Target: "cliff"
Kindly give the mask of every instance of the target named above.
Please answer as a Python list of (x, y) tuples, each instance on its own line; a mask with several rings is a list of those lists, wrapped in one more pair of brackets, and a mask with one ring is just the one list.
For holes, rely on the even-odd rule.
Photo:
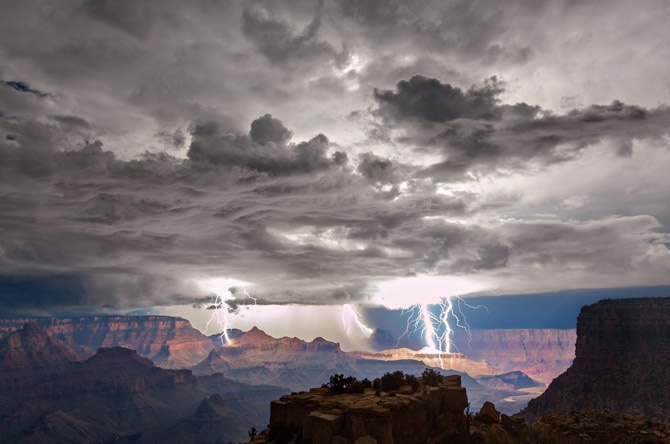
[(639, 414), (664, 420), (670, 420), (670, 387), (667, 383), (670, 378), (670, 298), (604, 300), (590, 306), (583, 307), (578, 317), (577, 330), (576, 356), (572, 365), (568, 370), (553, 381), (544, 394), (529, 403), (525, 413), (529, 419), (546, 412), (580, 409), (609, 409), (621, 412)]
[(455, 330), (454, 343), (456, 349), (473, 360), (485, 360), (492, 366), (503, 372), (521, 371), (534, 379), (547, 384), (569, 367), (575, 355), (576, 330), (540, 329), (514, 329), (472, 330), (469, 335), (464, 330)]
[(285, 396), (272, 402), (269, 429), (250, 442), (260, 444), (289, 438), (291, 434), (301, 436), (303, 441), (318, 444), (367, 442), (381, 444), (401, 443), (406, 444), (422, 444), (438, 438), (443, 438), (451, 432), (462, 429), (466, 426), (465, 410), (468, 405), (468, 398), (458, 376), (451, 376), (438, 386), (432, 387), (422, 384), (418, 391), (413, 392), (410, 387), (402, 387), (399, 391), (376, 393), (371, 388), (360, 394), (330, 394), (327, 388), (313, 389), (309, 391)]
[(167, 368), (185, 368), (203, 360), (214, 346), (211, 340), (197, 330), (185, 319), (166, 316), (97, 316), (91, 317), (56, 318), (51, 317), (37, 318), (0, 318), (0, 339), (29, 322), (33, 322), (47, 331), (49, 335), (65, 344), (81, 360), (86, 359), (94, 354), (99, 348), (119, 346), (136, 350), (140, 355), (152, 360), (155, 364)]

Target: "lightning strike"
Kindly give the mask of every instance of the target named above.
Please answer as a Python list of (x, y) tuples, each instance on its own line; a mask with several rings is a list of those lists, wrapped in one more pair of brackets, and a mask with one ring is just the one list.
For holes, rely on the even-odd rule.
[[(453, 353), (454, 328), (459, 328), (464, 330), (468, 336), (468, 344), (472, 337), (470, 328), (462, 306), (472, 309), (487, 309), (484, 305), (472, 306), (456, 295), (442, 298), (438, 304), (419, 303), (403, 311), (402, 315), (407, 315), (407, 323), (405, 331), (398, 340), (398, 344), (403, 337), (416, 333), (421, 335), (426, 345), (426, 351), (437, 354), (442, 365), (442, 355)], [(439, 306), (439, 315), (435, 315), (431, 307)], [(456, 327), (451, 327), (453, 322)]]
[[(232, 341), (229, 335), (229, 331), (233, 328), (230, 319), (230, 314), (237, 305), (226, 301), (234, 299), (234, 290), (240, 287), (247, 298), (253, 300), (255, 306), (258, 301), (248, 293), (245, 286), (247, 283), (233, 279), (221, 278), (207, 279), (199, 282), (202, 286), (210, 291), (214, 294), (211, 304), (204, 308), (213, 310), (212, 314), (205, 327), (206, 332), (212, 323), (215, 323), (221, 331), (219, 337), (222, 343), (226, 343), (228, 345), (232, 345)], [(228, 297), (220, 296), (227, 293)]]
[(228, 332), (232, 327), (229, 318), (229, 311), (230, 307), (226, 304), (225, 300), (217, 293), (211, 304), (208, 308), (209, 309), (213, 308), (213, 313), (206, 325), (205, 331), (208, 331), (210, 325), (213, 321), (222, 331), (219, 337), (222, 343), (226, 342), (229, 345), (233, 344), (229, 336)]
[(363, 323), (361, 319), (361, 315), (353, 304), (346, 304), (342, 306), (342, 319), (344, 330), (348, 331), (350, 323), (349, 323), (348, 319), (352, 319), (353, 323), (357, 328), (364, 336), (364, 337), (368, 338), (373, 334), (373, 330)]

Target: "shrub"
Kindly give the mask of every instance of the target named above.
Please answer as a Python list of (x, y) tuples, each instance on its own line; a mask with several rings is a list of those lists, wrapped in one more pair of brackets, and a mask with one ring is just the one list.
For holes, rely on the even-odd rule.
[(396, 371), (392, 373), (387, 372), (381, 377), (380, 384), (381, 390), (385, 391), (396, 390), (400, 388), (404, 384), (405, 380), (405, 376), (404, 372), (400, 371)]
[(335, 374), (330, 377), (329, 383), (323, 385), (333, 394), (356, 393), (362, 393), (365, 389), (367, 385), (371, 385), (367, 379), (363, 381), (358, 381), (355, 377), (351, 376), (344, 377), (344, 374)]
[(437, 386), (444, 381), (444, 376), (439, 372), (433, 369), (427, 368), (422, 374), (423, 384), (430, 386)]
[(372, 388), (377, 391), (380, 390), (381, 386), (381, 382), (380, 378), (375, 378), (372, 383)]
[(411, 387), (412, 391), (416, 391), (418, 390), (420, 385), (418, 379), (413, 375), (409, 374), (405, 376), (405, 383)]

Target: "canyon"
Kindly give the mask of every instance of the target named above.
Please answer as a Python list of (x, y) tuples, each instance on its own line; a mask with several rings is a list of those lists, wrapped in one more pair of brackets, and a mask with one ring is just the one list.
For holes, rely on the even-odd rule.
[[(524, 407), (528, 400), (540, 393), (545, 385), (569, 366), (574, 352), (574, 330), (472, 330), (469, 335), (457, 330), (453, 346), (464, 353), (437, 354), (424, 350), (396, 349), (367, 352), (344, 352), (338, 344), (322, 338), (306, 341), (296, 338), (273, 338), (256, 327), (247, 332), (230, 330), (231, 344), (227, 344), (217, 335), (205, 336), (184, 319), (165, 316), (95, 316), (63, 318), (0, 318), (0, 339), (27, 322), (32, 322), (45, 329), (54, 340), (65, 346), (80, 360), (88, 359), (101, 347), (123, 347), (132, 349), (161, 368), (189, 368), (199, 377), (219, 372), (224, 377), (243, 383), (276, 385), (298, 391), (320, 386), (333, 373), (346, 373), (362, 378), (374, 378), (388, 371), (400, 370), (413, 374), (420, 374), (426, 366), (442, 369), (462, 376), (464, 385), (469, 391), (473, 408), (477, 408), (487, 400), (495, 401), (503, 412), (510, 413)], [(538, 383), (515, 384), (515, 376), (504, 376), (520, 371)], [(387, 335), (377, 337), (378, 345), (398, 341)], [(480, 379), (487, 376), (496, 376), (492, 379)]]
[[(34, 323), (29, 323), (0, 340), (0, 420), (0, 443), (61, 442), (79, 443), (102, 442), (221, 442), (246, 440), (249, 427), (266, 424), (271, 400), (288, 393), (286, 388), (265, 386), (257, 387), (229, 380), (218, 373), (200, 379), (189, 370), (161, 369), (135, 351), (120, 347), (100, 348), (93, 356), (82, 362), (63, 345)], [(215, 441), (206, 441), (208, 436), (216, 436)]]

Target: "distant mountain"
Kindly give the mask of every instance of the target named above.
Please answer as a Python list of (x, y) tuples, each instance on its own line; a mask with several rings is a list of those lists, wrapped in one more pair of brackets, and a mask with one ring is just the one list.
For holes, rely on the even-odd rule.
[[(542, 329), (511, 329), (471, 330), (455, 329), (452, 338), (452, 350), (462, 354), (474, 361), (485, 361), (500, 372), (522, 371), (536, 380), (547, 384), (570, 366), (575, 354), (576, 330)], [(395, 338), (390, 332), (382, 329), (375, 329), (367, 342), (371, 348), (378, 351), (402, 347), (417, 350), (424, 346), (422, 341), (417, 342), (416, 338), (408, 337)]]
[[(33, 323), (8, 335), (0, 343), (0, 383), (2, 387), (0, 409), (0, 443), (39, 442), (154, 442), (153, 437), (166, 430), (166, 436), (160, 442), (226, 442), (247, 440), (247, 428), (264, 426), (269, 416), (269, 401), (288, 392), (278, 387), (263, 386), (254, 394), (254, 387), (229, 380), (220, 375), (212, 375), (200, 381), (188, 370), (168, 370), (157, 367), (148, 359), (138, 355), (136, 351), (118, 347), (102, 348), (85, 362), (76, 362), (70, 352)], [(226, 424), (217, 434), (219, 441), (212, 441), (207, 431), (212, 424)], [(189, 421), (189, 427), (182, 427), (178, 438), (172, 439), (167, 429)], [(198, 441), (199, 436), (209, 437), (203, 441)]]
[(666, 421), (670, 420), (670, 392), (668, 384), (670, 377), (670, 298), (637, 298), (632, 299), (604, 300), (592, 305), (583, 307), (578, 317), (576, 357), (571, 367), (551, 383), (545, 393), (529, 403), (525, 413), (527, 417), (532, 418), (547, 412), (565, 412), (580, 409), (608, 409), (626, 413), (641, 414)]
[(508, 329), (486, 330), (472, 330), (468, 333), (458, 328), (454, 335), (454, 341), (455, 349), (474, 360), (485, 360), (494, 367), (503, 372), (521, 371), (536, 380), (547, 384), (569, 367), (575, 355), (576, 330), (544, 329)]
[[(408, 350), (392, 350), (384, 352), (343, 352), (338, 344), (319, 337), (310, 342), (294, 338), (273, 338), (255, 326), (248, 332), (233, 341), (231, 345), (225, 344), (212, 350), (207, 358), (192, 368), (196, 375), (205, 375), (217, 372), (235, 380), (255, 384), (269, 384), (288, 387), (297, 392), (320, 386), (328, 381), (331, 375), (338, 373), (372, 380), (386, 373), (401, 370), (406, 373), (419, 375), (434, 362), (439, 362), (439, 356)], [(502, 390), (481, 385), (466, 373), (467, 369), (476, 369), (476, 374), (496, 372), (485, 363), (471, 361), (458, 353), (452, 356), (442, 355), (443, 364), (456, 363), (456, 369), (440, 370), (443, 374), (460, 375), (467, 390), (474, 410), (488, 400), (506, 399), (519, 394), (512, 390)], [(506, 412), (518, 411), (527, 401), (528, 396), (524, 392), (522, 401), (510, 402)]]
[(488, 387), (499, 389), (512, 391), (540, 387), (544, 387), (544, 385), (534, 380), (524, 373), (519, 371), (515, 371), (502, 374), (486, 376), (480, 376), (475, 378), (477, 382)]
[(157, 365), (166, 368), (185, 368), (204, 359), (214, 346), (212, 340), (193, 328), (187, 319), (167, 316), (95, 316), (91, 317), (70, 317), (0, 318), (0, 339), (29, 322), (33, 322), (67, 346), (81, 360), (86, 359), (94, 354), (99, 348), (119, 346), (136, 350), (140, 355), (150, 359)]
[(460, 353), (437, 353), (426, 348), (418, 350), (413, 350), (405, 348), (399, 349), (392, 349), (373, 352), (347, 352), (348, 355), (365, 359), (387, 361), (394, 361), (406, 359), (416, 360), (424, 363), (426, 366), (452, 370), (466, 373), (472, 376), (489, 375), (493, 375), (500, 372), (491, 366), (484, 360), (478, 361), (472, 360)]

